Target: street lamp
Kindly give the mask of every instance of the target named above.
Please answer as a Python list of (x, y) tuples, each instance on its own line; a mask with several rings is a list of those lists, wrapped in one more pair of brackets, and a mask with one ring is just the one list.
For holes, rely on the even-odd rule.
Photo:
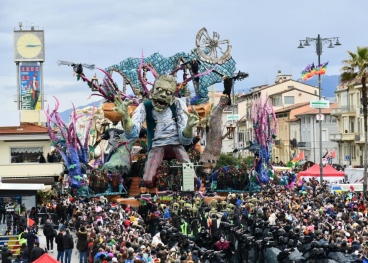
[[(300, 44), (297, 48), (304, 48), (304, 46), (310, 46), (310, 43), (313, 43), (316, 47), (316, 51), (318, 58), (318, 65), (320, 65), (321, 64), (320, 59), (322, 52), (322, 48), (324, 44), (329, 44), (327, 48), (334, 48), (334, 46), (340, 46), (341, 44), (338, 37), (325, 38), (321, 38), (319, 34), (317, 38), (312, 38), (306, 37), (306, 39), (304, 40), (300, 40)], [(322, 185), (323, 177), (323, 173), (322, 152), (322, 121), (319, 121), (319, 127), (320, 131), (319, 132), (320, 140), (319, 144), (320, 156), (320, 182)], [(318, 74), (318, 82), (319, 96), (319, 100), (321, 100), (321, 76), (322, 75)], [(321, 108), (319, 108), (319, 114), (321, 114)], [(331, 42), (335, 41), (335, 43), (334, 44)]]

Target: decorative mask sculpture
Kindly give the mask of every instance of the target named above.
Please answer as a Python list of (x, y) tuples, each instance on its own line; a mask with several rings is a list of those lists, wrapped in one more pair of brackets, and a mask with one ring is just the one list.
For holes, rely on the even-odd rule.
[(169, 75), (160, 75), (155, 81), (152, 89), (150, 94), (151, 96), (152, 105), (155, 110), (159, 112), (161, 112), (166, 108), (170, 106), (171, 106), (175, 99), (174, 95), (176, 91), (177, 87), (176, 79), (173, 76)]

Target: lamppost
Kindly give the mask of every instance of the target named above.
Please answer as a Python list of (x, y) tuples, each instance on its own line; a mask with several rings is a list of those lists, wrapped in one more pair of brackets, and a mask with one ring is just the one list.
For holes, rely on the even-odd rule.
[[(321, 38), (319, 34), (318, 34), (317, 38), (312, 38), (306, 37), (306, 39), (304, 40), (300, 40), (300, 44), (297, 48), (304, 48), (304, 46), (310, 46), (312, 42), (316, 47), (316, 51), (318, 58), (318, 65), (320, 65), (321, 64), (320, 59), (322, 53), (322, 49), (323, 45), (327, 43), (328, 45), (329, 43), (328, 48), (334, 48), (334, 46), (338, 46), (341, 45), (338, 37), (325, 38)], [(322, 122), (320, 119), (319, 124), (319, 135), (320, 139), (319, 143), (320, 159), (320, 182), (322, 185), (323, 177), (323, 172), (322, 151)], [(319, 96), (319, 100), (321, 100), (321, 76), (322, 75), (318, 74), (318, 82)], [(319, 108), (319, 114), (321, 114), (321, 108)], [(334, 44), (331, 42), (336, 41)]]

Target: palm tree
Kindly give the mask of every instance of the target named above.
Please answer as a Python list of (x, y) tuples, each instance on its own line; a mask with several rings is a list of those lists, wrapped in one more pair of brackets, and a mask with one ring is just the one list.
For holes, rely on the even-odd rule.
[(341, 83), (347, 85), (353, 85), (361, 82), (362, 88), (362, 94), (361, 103), (363, 107), (364, 127), (364, 157), (363, 161), (364, 169), (364, 178), (363, 191), (366, 198), (368, 197), (367, 190), (368, 185), (367, 174), (367, 165), (368, 143), (368, 138), (367, 109), (368, 102), (367, 93), (367, 88), (366, 84), (368, 76), (368, 47), (357, 47), (356, 53), (349, 51), (347, 51), (349, 55), (349, 59), (343, 61), (343, 66), (341, 69), (342, 72), (340, 76)]

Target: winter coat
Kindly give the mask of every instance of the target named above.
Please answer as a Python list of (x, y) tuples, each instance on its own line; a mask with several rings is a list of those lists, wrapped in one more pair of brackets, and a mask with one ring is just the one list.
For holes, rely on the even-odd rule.
[(28, 232), (26, 236), (27, 242), (27, 246), (30, 248), (34, 247), (35, 240), (37, 239), (37, 236), (31, 232)]
[(53, 224), (49, 223), (46, 223), (44, 226), (43, 230), (43, 234), (48, 237), (50, 237), (54, 236), (54, 231)]
[(7, 247), (2, 247), (1, 255), (2, 257), (2, 263), (11, 263), (12, 261), (12, 254), (11, 250)]
[(36, 260), (42, 256), (45, 252), (44, 249), (43, 249), (39, 247), (34, 247), (31, 252), (31, 262), (35, 261)]
[(64, 251), (64, 247), (63, 238), (64, 235), (60, 232), (56, 237), (55, 242), (57, 245), (57, 251), (62, 252), (60, 251)]
[(88, 250), (88, 249), (87, 232), (78, 231), (77, 235), (78, 239), (76, 248), (80, 251), (83, 252)]
[(73, 237), (69, 234), (65, 234), (63, 237), (63, 240), (64, 250), (69, 249), (73, 249), (74, 247)]

